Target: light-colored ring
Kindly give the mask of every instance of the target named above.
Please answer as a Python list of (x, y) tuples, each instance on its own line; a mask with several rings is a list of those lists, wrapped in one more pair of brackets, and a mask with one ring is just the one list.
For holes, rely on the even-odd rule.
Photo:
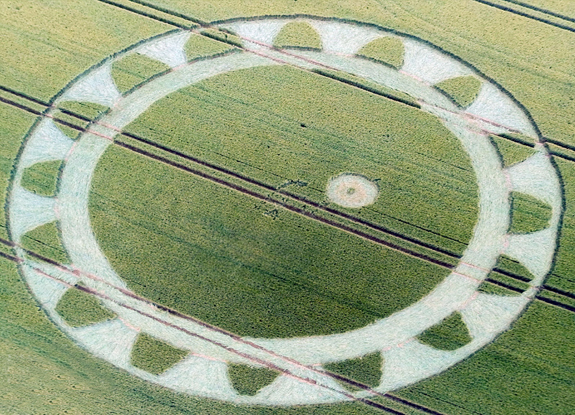
[[(111, 110), (67, 149), (57, 199), (33, 197), (19, 185), (24, 168), (42, 160), (62, 158), (39, 144), (38, 136), (48, 134), (50, 119), (45, 119), (32, 130), (18, 163), (10, 195), (9, 213), (11, 238), (17, 243), (25, 231), (54, 219), (60, 220), (64, 245), (72, 260), (71, 269), (78, 269), (101, 278), (100, 282), (82, 275), (77, 277), (86, 285), (133, 308), (128, 310), (111, 301), (104, 303), (121, 318), (92, 327), (70, 328), (53, 309), (64, 290), (39, 277), (32, 261), (22, 265), (23, 275), (53, 321), (80, 344), (96, 355), (143, 378), (180, 391), (241, 403), (290, 405), (332, 402), (350, 400), (349, 393), (331, 378), (320, 373), (317, 365), (359, 357), (372, 352), (382, 352), (385, 362), (380, 385), (374, 389), (380, 392), (396, 389), (440, 372), (488, 344), (517, 318), (535, 293), (550, 268), (561, 214), (561, 191), (558, 179), (544, 146), (537, 144), (537, 154), (519, 165), (503, 170), (496, 150), (489, 139), (489, 133), (520, 132), (538, 140), (536, 130), (523, 110), (497, 86), (468, 66), (424, 42), (376, 27), (333, 20), (305, 18), (319, 33), (323, 44), (323, 51), (297, 51), (298, 57), (265, 47), (292, 18), (226, 21), (218, 25), (234, 31), (244, 38), (244, 47), (256, 53), (237, 53), (181, 65), (181, 51), (170, 52), (170, 46), (182, 49), (189, 32), (174, 32), (155, 38), (88, 71), (61, 92), (55, 102), (81, 99), (110, 104)], [(126, 287), (100, 250), (91, 229), (87, 205), (91, 180), (98, 160), (114, 136), (155, 102), (170, 93), (206, 78), (229, 71), (265, 65), (277, 65), (279, 60), (308, 69), (322, 68), (327, 65), (407, 93), (420, 101), (422, 109), (437, 116), (460, 140), (475, 170), (480, 194), (479, 218), (472, 239), (459, 264), (448, 277), (428, 295), (413, 305), (367, 327), (340, 334), (291, 339), (238, 339), (191, 321), (167, 314), (110, 286)], [(183, 362), (162, 375), (156, 376), (134, 367), (129, 363), (129, 350), (140, 330), (193, 353)], [(136, 51), (178, 66), (123, 96), (117, 94), (109, 76), (110, 63)], [(477, 289), (503, 253), (513, 256), (535, 273), (531, 288), (518, 297), (499, 297), (478, 293)], [(514, 190), (528, 193), (550, 204), (553, 210), (549, 228), (534, 235), (509, 235), (509, 192)], [(255, 364), (241, 354), (272, 363), (287, 373), (252, 397), (237, 395), (226, 376), (226, 362)], [(437, 350), (416, 341), (415, 337), (456, 311), (460, 311), (473, 339), (468, 345), (451, 352)], [(354, 56), (360, 47), (372, 40), (384, 36), (393, 36), (403, 41), (406, 49), (405, 63), (400, 71)], [(466, 110), (459, 109), (432, 85), (442, 80), (473, 73), (482, 79), (483, 86), (476, 101)], [(138, 310), (203, 337), (191, 336), (143, 315)], [(72, 282), (77, 281), (66, 273), (42, 265), (45, 271)], [(47, 142), (56, 147), (67, 147), (62, 137)], [(16, 247), (17, 254), (24, 256), (25, 252)]]

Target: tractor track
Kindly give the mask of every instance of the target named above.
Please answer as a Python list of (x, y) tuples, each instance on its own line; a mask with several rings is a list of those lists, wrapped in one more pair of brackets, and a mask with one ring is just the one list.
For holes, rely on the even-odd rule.
[[(455, 266), (449, 260), (456, 261), (460, 259), (460, 255), (442, 248), (437, 247), (414, 238), (405, 236), (399, 233), (346, 213), (322, 205), (297, 195), (279, 191), (274, 187), (269, 185), (174, 150), (165, 147), (133, 134), (119, 132), (125, 136), (150, 145), (157, 149), (166, 151), (175, 156), (203, 167), (214, 168), (219, 172), (243, 181), (248, 184), (260, 187), (264, 191), (280, 194), (302, 204), (355, 224), (367, 227), (384, 234), (443, 256), (446, 260), (442, 260), (357, 229), (332, 219), (317, 215), (315, 212), (289, 204), (232, 182), (167, 158), (124, 142), (105, 137), (114, 144), (125, 149), (226, 187), (259, 200), (270, 203), (287, 210), (385, 247), (450, 270)], [(38, 116), (47, 116), (42, 112), (0, 96), (0, 101)], [(537, 295), (536, 299), (561, 308), (571, 312), (575, 312), (575, 306)], [(529, 283), (529, 279), (525, 277), (500, 268), (494, 268), (493, 271), (520, 282)], [(566, 291), (548, 285), (544, 285), (540, 288), (571, 300), (575, 299), (575, 295)], [(80, 132), (89, 132), (87, 128), (81, 127), (53, 116), (49, 116), (56, 122)], [(508, 289), (515, 292), (522, 292), (522, 290), (489, 277), (485, 281)], [(65, 113), (86, 122), (90, 121), (87, 117), (81, 116), (65, 109)], [(33, 99), (35, 103), (43, 105), (41, 100)], [(23, 94), (17, 96), (27, 99)], [(5, 92), (8, 88), (1, 87)]]

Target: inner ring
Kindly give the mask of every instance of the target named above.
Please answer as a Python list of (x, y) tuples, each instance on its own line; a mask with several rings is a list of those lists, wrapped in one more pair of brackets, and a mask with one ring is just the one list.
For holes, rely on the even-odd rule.
[[(254, 340), (257, 344), (265, 345), (271, 349), (309, 363), (320, 363), (351, 358), (400, 343), (412, 337), (446, 317), (470, 297), (497, 259), (508, 222), (507, 213), (509, 209), (504, 179), (496, 152), (485, 135), (473, 130), (458, 117), (453, 116), (451, 122), (445, 124), (459, 138), (470, 157), (477, 176), (480, 194), (480, 213), (473, 237), (458, 268), (430, 294), (414, 305), (376, 323), (351, 332), (334, 335), (295, 339)], [(100, 120), (101, 125), (91, 125), (90, 132), (80, 138), (63, 171), (59, 199), (59, 206), (64, 244), (74, 264), (79, 268), (103, 277), (107, 282), (124, 287), (124, 283), (115, 273), (101, 252), (91, 230), (86, 203), (92, 177), (97, 161), (111, 142), (102, 136), (113, 138), (116, 133), (136, 118), (154, 102), (168, 94), (200, 80), (231, 70), (274, 64), (270, 59), (244, 53), (239, 53), (188, 65), (153, 80), (119, 101), (115, 108)], [(120, 316), (138, 326), (150, 325), (137, 316), (111, 303), (109, 307)], [(410, 321), (410, 329), (402, 333), (393, 333), (393, 329), (403, 321)], [(435, 100), (441, 102), (442, 96), (430, 87), (422, 86), (427, 94), (436, 94)], [(294, 354), (293, 341), (301, 345)], [(423, 108), (437, 115), (433, 108)], [(358, 337), (364, 339), (360, 345), (357, 341)], [(114, 128), (101, 127), (102, 123)], [(197, 350), (198, 344), (189, 345)]]

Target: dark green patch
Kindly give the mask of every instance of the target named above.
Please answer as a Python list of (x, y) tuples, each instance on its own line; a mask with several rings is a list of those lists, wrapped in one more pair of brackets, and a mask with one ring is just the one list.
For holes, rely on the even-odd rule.
[(59, 160), (55, 161), (43, 162), (32, 165), (24, 170), (21, 182), (22, 187), (36, 194), (44, 196), (54, 196), (56, 192), (58, 176), (63, 162)]
[(515, 260), (511, 258), (504, 255), (501, 255), (498, 260), (496, 264), (495, 269), (500, 269), (523, 277), (530, 280), (534, 278), (534, 277), (522, 264)]
[(232, 46), (205, 36), (193, 34), (184, 47), (188, 61), (189, 60), (221, 54), (236, 49)]
[(115, 316), (112, 312), (101, 306), (99, 300), (93, 296), (79, 289), (71, 288), (61, 298), (56, 308), (56, 312), (65, 320), (67, 324), (73, 327), (79, 327), (104, 321), (112, 318)]
[(505, 138), (497, 136), (492, 136), (492, 138), (502, 159), (504, 168), (525, 160), (536, 153), (533, 147), (521, 144)]
[(133, 53), (119, 60), (115, 61), (112, 65), (111, 73), (115, 83), (120, 92), (124, 93), (128, 91), (157, 74), (166, 71), (170, 67), (163, 63), (141, 54)]
[[(499, 282), (509, 287), (519, 290), (519, 292), (523, 292), (529, 288), (530, 286), (528, 283), (517, 278), (514, 278), (498, 272), (496, 271), (491, 271), (488, 277), (492, 280)], [(517, 293), (517, 291), (514, 292)]]
[(64, 133), (69, 139), (75, 140), (78, 136), (81, 131), (77, 129), (59, 122), (57, 121), (63, 121), (79, 128), (86, 128), (88, 123), (87, 121), (81, 120), (74, 116), (66, 113), (59, 109), (54, 112), (54, 119), (55, 123), (60, 131)]
[(314, 72), (330, 78), (362, 89), (366, 91), (408, 104), (419, 108), (420, 105), (415, 98), (401, 91), (393, 89), (387, 87), (367, 80), (342, 71), (329, 70), (323, 69), (316, 69)]
[(85, 102), (69, 101), (65, 101), (58, 104), (59, 108), (73, 112), (73, 113), (81, 115), (91, 120), (94, 119), (103, 112), (109, 109), (109, 107), (102, 105), (94, 103)]
[(184, 358), (189, 352), (174, 347), (147, 334), (143, 333), (138, 335), (137, 339), (132, 350), (131, 359), (131, 364), (136, 367), (156, 375), (160, 374), (174, 365)]
[(300, 21), (290, 22), (283, 27), (274, 40), (274, 46), (278, 48), (297, 48), (306, 49), (321, 50), (322, 44), (319, 34), (317, 32), (309, 23)]
[(404, 55), (405, 52), (403, 42), (398, 38), (388, 36), (376, 39), (361, 48), (357, 55), (368, 58), (393, 67), (398, 69), (403, 65)]
[[(291, 337), (344, 332), (373, 322), (417, 301), (445, 277), (447, 271), (437, 266), (393, 251), (280, 208), (275, 221), (263, 214), (278, 207), (267, 202), (256, 210), (252, 198), (116, 147), (110, 147), (98, 164), (90, 201), (90, 211), (96, 236), (111, 263), (132, 289), (153, 300), (241, 335), (257, 337)], [(405, 275), (411, 275), (409, 283), (405, 284)]]
[(210, 38), (216, 41), (226, 43), (232, 46), (241, 47), (243, 46), (241, 38), (231, 33), (229, 33), (223, 30), (211, 29), (201, 30), (201, 34), (206, 37)]
[(447, 95), (460, 107), (464, 108), (470, 105), (478, 96), (481, 86), (481, 81), (473, 75), (468, 76), (464, 76), (448, 79), (437, 84), (434, 86)]
[(21, 241), (23, 248), (62, 264), (69, 263), (69, 258), (61, 243), (60, 234), (55, 221), (36, 228), (25, 234)]
[(469, 334), (467, 327), (463, 321), (459, 312), (456, 312), (444, 320), (439, 324), (430, 328), (418, 336), (419, 341), (440, 350), (455, 350), (467, 344), (472, 340)]
[[(327, 371), (336, 373), (354, 381), (361, 383), (370, 387), (375, 387), (379, 385), (381, 379), (383, 360), (380, 352), (376, 352), (356, 359), (352, 359), (340, 362), (327, 364), (323, 366)], [(353, 390), (357, 390), (361, 388), (357, 388), (342, 380), (341, 384), (348, 389)]]
[(552, 215), (552, 208), (547, 204), (529, 195), (517, 192), (512, 192), (510, 196), (511, 200), (511, 223), (509, 231), (511, 233), (521, 234), (530, 233), (547, 228)]
[(478, 291), (483, 293), (488, 294), (503, 296), (513, 296), (518, 294), (513, 291), (492, 283), (488, 282), (484, 282), (479, 286)]
[(235, 390), (241, 395), (253, 396), (262, 388), (269, 385), (276, 379), (279, 374), (278, 372), (265, 368), (260, 368), (252, 367), (247, 365), (235, 364), (228, 364), (228, 375)]

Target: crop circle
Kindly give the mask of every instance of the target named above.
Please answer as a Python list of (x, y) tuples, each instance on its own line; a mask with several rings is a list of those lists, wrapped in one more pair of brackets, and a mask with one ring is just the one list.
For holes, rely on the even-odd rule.
[[(175, 31), (149, 40), (116, 55), (78, 77), (53, 100), (55, 105), (68, 101), (86, 101), (108, 106), (110, 110), (89, 126), (73, 144), (54, 131), (51, 108), (30, 131), (17, 164), (9, 198), (9, 231), (19, 257), (27, 255), (18, 245), (24, 232), (53, 220), (59, 220), (64, 246), (72, 261), (65, 267), (49, 267), (28, 259), (20, 265), (22, 275), (52, 320), (67, 334), (88, 351), (144, 379), (186, 393), (246, 404), (290, 405), (338, 402), (369, 395), (366, 391), (350, 393), (319, 367), (376, 352), (384, 356), (381, 383), (373, 389), (384, 394), (441, 372), (485, 346), (513, 323), (532, 299), (550, 269), (561, 215), (561, 191), (557, 175), (529, 117), (504, 90), (469, 66), (425, 42), (378, 27), (330, 19), (304, 18), (320, 35), (323, 50), (280, 51), (270, 46), (282, 27), (295, 18), (268, 18), (214, 23), (216, 27), (236, 33), (243, 41), (243, 51), (182, 64), (180, 57), (189, 32)], [(268, 339), (238, 338), (191, 317), (171, 314), (128, 290), (102, 253), (92, 232), (88, 212), (88, 196), (95, 165), (117, 134), (156, 101), (174, 91), (220, 73), (251, 67), (280, 64), (294, 66), (311, 71), (331, 67), (412, 96), (418, 108), (435, 116), (459, 139), (470, 159), (476, 175), (480, 199), (480, 213), (471, 242), (450, 275), (429, 294), (415, 304), (363, 328), (340, 334), (289, 339)], [(68, 287), (78, 282), (101, 295), (102, 301), (118, 318), (95, 326), (69, 327), (54, 308)], [(118, 93), (109, 75), (110, 63), (130, 53), (142, 53), (172, 65), (171, 69), (123, 95)], [(190, 353), (186, 359), (159, 376), (131, 366), (129, 355), (138, 333), (145, 333)], [(535, 275), (528, 290), (515, 297), (489, 295), (476, 291), (503, 254), (514, 257)], [(527, 235), (508, 234), (510, 213), (509, 192), (522, 191), (551, 205), (553, 212), (548, 229)], [(458, 311), (471, 334), (471, 342), (454, 351), (441, 351), (417, 342), (416, 336)], [(56, 159), (65, 160), (56, 198), (35, 198), (21, 187), (23, 169), (37, 162)], [(282, 374), (254, 396), (241, 396), (231, 387), (226, 370), (229, 362), (273, 367)], [(536, 141), (536, 154), (518, 165), (504, 169), (489, 135), (520, 132)], [(388, 36), (399, 39), (405, 45), (405, 58), (400, 70), (356, 56), (360, 48), (372, 40)], [(474, 102), (463, 110), (433, 86), (443, 80), (471, 74), (481, 79), (482, 87)], [(355, 184), (349, 185), (350, 176), (339, 176), (344, 183), (339, 201), (363, 207), (375, 199), (372, 181), (352, 175)]]
[(328, 184), (326, 193), (329, 200), (338, 205), (348, 208), (359, 208), (373, 204), (378, 196), (378, 188), (375, 183), (360, 175), (346, 173), (338, 176), (330, 180)]

